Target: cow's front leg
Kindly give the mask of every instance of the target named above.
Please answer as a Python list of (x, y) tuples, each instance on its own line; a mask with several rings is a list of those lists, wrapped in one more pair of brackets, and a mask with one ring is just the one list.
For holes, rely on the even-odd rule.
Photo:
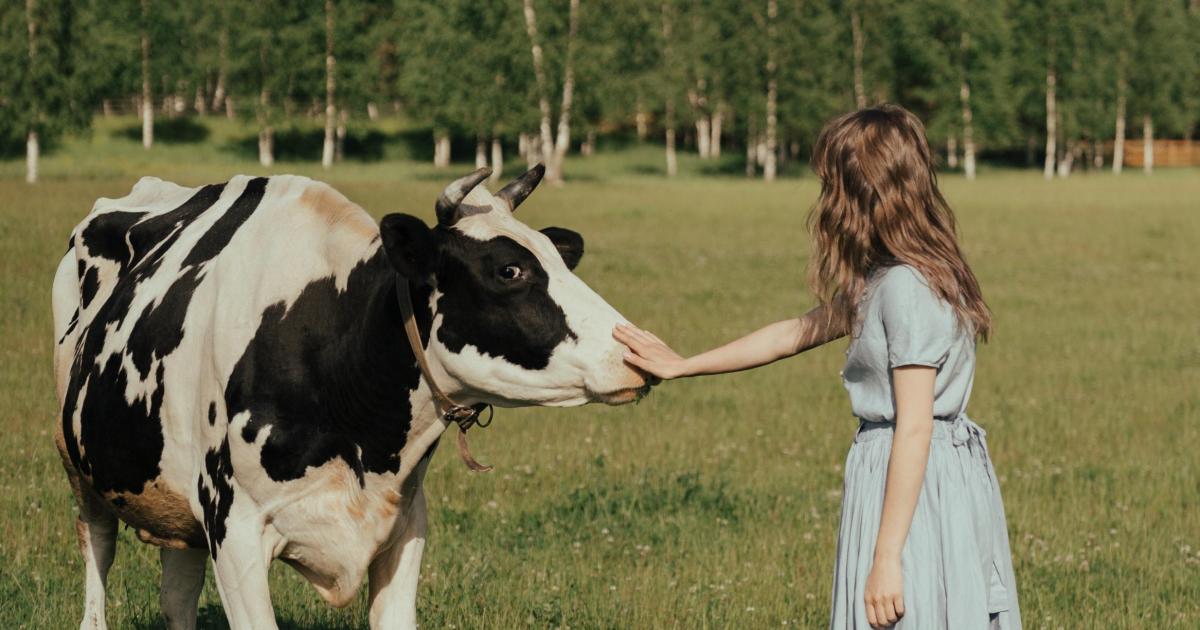
[(268, 569), (271, 553), (264, 546), (264, 522), (256, 515), (239, 519), (231, 511), (224, 540), (215, 547), (214, 570), (217, 585), (231, 630), (273, 630), (277, 627), (268, 584)]
[(206, 458), (206, 469), (198, 484), (198, 497), (203, 513), (205, 530), (217, 585), (231, 630), (271, 630), (277, 628), (268, 585), (268, 566), (274, 555), (269, 543), (265, 540), (266, 528), (265, 519), (258, 508), (233, 477), (227, 443), (219, 450), (210, 450)]
[(426, 537), (427, 521), (426, 503), (423, 489), (418, 488), (411, 504), (406, 524), (402, 533), (387, 550), (381, 553), (369, 566), (370, 608), (370, 627), (374, 630), (398, 628), (403, 629), (413, 629), (417, 628), (416, 599), (421, 560)]

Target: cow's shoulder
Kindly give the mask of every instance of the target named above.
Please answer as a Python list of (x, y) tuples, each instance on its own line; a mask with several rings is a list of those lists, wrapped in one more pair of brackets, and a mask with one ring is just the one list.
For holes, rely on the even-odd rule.
[(285, 200), (290, 211), (303, 213), (334, 231), (343, 231), (369, 239), (378, 238), (378, 227), (367, 211), (330, 185), (324, 182), (297, 175), (284, 175), (273, 178), (273, 187), (280, 192), (281, 200)]

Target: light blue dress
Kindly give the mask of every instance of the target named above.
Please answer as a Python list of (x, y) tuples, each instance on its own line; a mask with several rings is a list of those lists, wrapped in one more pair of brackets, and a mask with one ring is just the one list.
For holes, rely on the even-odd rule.
[(1021, 624), (1004, 511), (996, 476), (988, 456), (984, 431), (964, 414), (974, 377), (975, 342), (971, 330), (959, 325), (953, 309), (930, 289), (920, 272), (906, 264), (881, 269), (872, 276), (859, 307), (860, 328), (850, 342), (842, 378), (860, 427), (846, 460), (844, 491), (832, 596), (831, 630), (869, 630), (863, 598), (879, 527), (895, 419), (891, 368), (908, 365), (935, 366), (934, 428), (924, 483), (902, 555), (904, 615), (895, 627), (899, 630), (1017, 630)]

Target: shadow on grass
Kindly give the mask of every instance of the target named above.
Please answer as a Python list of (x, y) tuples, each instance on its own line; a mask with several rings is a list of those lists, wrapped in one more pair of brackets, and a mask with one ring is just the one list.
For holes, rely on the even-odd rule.
[[(191, 117), (178, 117), (156, 120), (154, 124), (154, 141), (169, 144), (193, 144), (200, 143), (208, 139), (211, 133), (207, 126)], [(142, 124), (135, 124), (112, 131), (114, 136), (137, 142), (142, 141)]]
[[(274, 131), (274, 156), (277, 161), (304, 161), (319, 160), (322, 154), (324, 138), (324, 130), (319, 128), (306, 129), (287, 128)], [(344, 158), (367, 162), (376, 162), (384, 159), (384, 147), (388, 139), (387, 134), (375, 129), (353, 129), (347, 131), (343, 147)], [(250, 135), (231, 141), (224, 148), (242, 159), (253, 160), (258, 158), (258, 135)]]
[[(327, 623), (297, 622), (284, 618), (277, 619), (280, 630), (356, 630), (364, 626), (363, 620), (355, 620), (359, 623), (349, 623), (333, 622)], [(197, 617), (197, 627), (209, 630), (227, 630), (229, 626), (223, 609), (220, 605), (210, 604), (200, 608)], [(134, 630), (167, 630), (166, 624), (161, 615), (151, 621), (140, 621), (128, 627)]]

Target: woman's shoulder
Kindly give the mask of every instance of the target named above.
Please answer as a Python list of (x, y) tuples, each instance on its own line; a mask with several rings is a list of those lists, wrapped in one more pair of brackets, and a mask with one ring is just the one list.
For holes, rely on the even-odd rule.
[(935, 298), (936, 296), (931, 286), (921, 271), (914, 266), (906, 263), (897, 263), (879, 269), (875, 274), (877, 290), (882, 297), (904, 298)]

